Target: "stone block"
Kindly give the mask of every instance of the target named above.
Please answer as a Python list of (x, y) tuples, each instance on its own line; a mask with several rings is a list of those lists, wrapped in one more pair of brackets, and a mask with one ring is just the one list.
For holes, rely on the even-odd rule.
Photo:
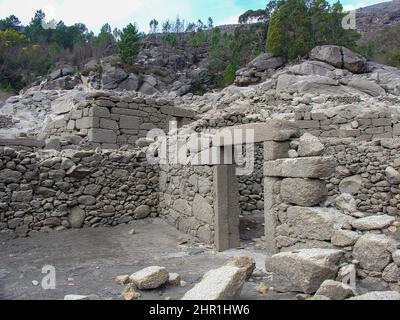
[(305, 249), (292, 252), (286, 252), (277, 254), (271, 257), (267, 257), (266, 264), (266, 271), (273, 273), (273, 286), (277, 292), (301, 292), (309, 294), (315, 293), (326, 279), (335, 279), (338, 269), (338, 265), (343, 255), (343, 251), (332, 249), (319, 249)]
[(117, 135), (111, 130), (103, 129), (98, 129), (92, 128), (94, 129), (89, 129), (88, 134), (89, 140), (90, 142), (99, 143), (109, 143), (113, 144), (116, 143), (117, 139)]
[(284, 158), (288, 158), (288, 152), (290, 148), (290, 143), (288, 142), (284, 142), (266, 141), (268, 142), (264, 142), (264, 160), (274, 160)]
[(109, 109), (105, 107), (95, 106), (91, 108), (89, 112), (89, 116), (92, 117), (106, 118), (110, 118), (111, 115)]
[(104, 118), (101, 118), (100, 121), (100, 128), (114, 130), (118, 130), (119, 128), (119, 126), (117, 122), (116, 121)]
[(244, 269), (232, 266), (225, 266), (218, 269), (207, 272), (204, 276), (201, 282), (197, 284), (194, 288), (186, 293), (182, 299), (183, 300), (209, 301), (222, 300), (230, 300), (238, 297), (244, 285), (246, 277), (246, 270)]
[(287, 178), (282, 181), (280, 195), (281, 193), (282, 200), (289, 204), (293, 204), (306, 207), (310, 206), (314, 206), (320, 203), (325, 200), (328, 193), (325, 182), (320, 180), (314, 179), (291, 178)]
[(98, 128), (99, 126), (99, 118), (89, 117), (83, 117), (83, 118), (76, 120), (76, 128), (79, 129), (85, 129)]
[(139, 129), (140, 123), (140, 118), (132, 116), (128, 116), (122, 115), (120, 117), (120, 128), (123, 129)]
[(288, 208), (287, 210), (285, 223), (289, 225), (294, 236), (304, 239), (327, 241), (330, 241), (336, 231), (349, 226), (354, 218), (343, 214), (334, 208), (310, 207), (293, 206)]
[(296, 135), (298, 132), (298, 128), (294, 122), (272, 119), (274, 120), (268, 120), (263, 123), (255, 123), (236, 126), (222, 129), (215, 135), (212, 141), (214, 146), (223, 146), (258, 143), (268, 141), (285, 141)]
[(309, 157), (307, 158), (283, 159), (272, 161), (266, 161), (264, 164), (264, 176), (277, 177), (302, 178), (326, 178), (332, 175), (334, 172), (336, 164), (334, 158), (330, 157)]
[(196, 112), (193, 110), (186, 108), (171, 106), (167, 106), (162, 106), (160, 109), (161, 113), (172, 116), (176, 117), (185, 118), (195, 118), (196, 116)]

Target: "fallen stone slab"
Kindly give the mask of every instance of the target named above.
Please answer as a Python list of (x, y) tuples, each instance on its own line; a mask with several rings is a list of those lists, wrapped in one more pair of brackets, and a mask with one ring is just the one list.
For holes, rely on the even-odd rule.
[(343, 283), (337, 281), (331, 280), (327, 280), (323, 282), (321, 286), (316, 293), (316, 295), (320, 295), (325, 296), (332, 300), (345, 300), (348, 298), (355, 296), (356, 294), (352, 287)]
[(380, 272), (384, 270), (387, 265), (392, 261), (392, 253), (396, 251), (397, 247), (397, 244), (395, 240), (385, 235), (381, 234), (375, 234), (369, 233), (362, 236), (357, 242), (354, 247), (353, 252), (353, 257), (358, 260), (362, 268), (371, 271), (376, 271)]
[(234, 257), (231, 257), (228, 261), (226, 265), (228, 266), (232, 266), (240, 268), (244, 268), (246, 272), (246, 280), (249, 280), (253, 273), (256, 267), (256, 262), (254, 258), (246, 256), (238, 256)]
[(266, 161), (264, 164), (264, 176), (275, 177), (300, 178), (326, 178), (332, 175), (334, 172), (336, 164), (335, 160), (331, 157), (307, 157), (309, 158), (285, 159), (281, 159), (273, 161)]
[(316, 248), (312, 249), (306, 249), (290, 252), (283, 252), (267, 258), (266, 263), (266, 270), (272, 273), (273, 277), (273, 286), (277, 292), (300, 292), (310, 294), (315, 293), (320, 287), (323, 282), (328, 279), (335, 279), (339, 268), (338, 265), (343, 255), (343, 251), (332, 249), (321, 249)]
[(146, 268), (133, 274), (129, 277), (130, 281), (136, 285), (138, 289), (143, 290), (147, 290), (156, 289), (168, 282), (169, 278), (169, 274), (166, 268), (157, 266), (152, 266), (147, 268)]
[(378, 291), (374, 292), (370, 292), (365, 294), (350, 298), (347, 300), (400, 300), (400, 293), (393, 291)]
[(292, 233), (298, 237), (305, 239), (325, 241), (330, 241), (336, 231), (344, 227), (349, 226), (353, 218), (343, 214), (339, 211), (333, 208), (311, 207), (303, 207), (296, 206), (287, 208), (286, 218), (287, 216), (287, 223), (291, 226), (290, 229)]
[(246, 273), (245, 269), (232, 266), (225, 266), (218, 269), (212, 270), (205, 274), (201, 282), (197, 284), (194, 288), (186, 293), (182, 299), (183, 300), (207, 300), (211, 301), (218, 300), (230, 300), (240, 295), (242, 289), (246, 278)]
[(394, 217), (386, 215), (373, 215), (375, 216), (371, 216), (355, 220), (352, 224), (355, 229), (363, 231), (376, 230), (380, 229), (384, 229), (390, 226), (396, 220)]

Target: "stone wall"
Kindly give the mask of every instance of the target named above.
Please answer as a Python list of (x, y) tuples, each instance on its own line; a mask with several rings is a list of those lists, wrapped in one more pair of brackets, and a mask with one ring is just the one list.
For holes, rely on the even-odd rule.
[(309, 133), (321, 138), (334, 137), (343, 138), (352, 137), (358, 140), (369, 141), (376, 139), (387, 138), (391, 138), (400, 135), (400, 126), (398, 113), (394, 114), (389, 107), (373, 108), (365, 108), (357, 112), (354, 105), (347, 105), (330, 109), (312, 110), (307, 110), (307, 108), (295, 112), (295, 120), (299, 127), (301, 133)]
[(117, 149), (124, 145), (134, 146), (139, 138), (145, 138), (150, 130), (155, 129), (160, 129), (167, 133), (169, 128), (169, 122), (175, 118), (178, 122), (179, 127), (194, 120), (196, 116), (195, 112), (191, 110), (175, 106), (173, 100), (169, 100), (161, 98), (142, 97), (126, 94), (114, 95), (109, 92), (100, 91), (89, 94), (86, 100), (74, 106), (72, 110), (65, 113), (60, 119), (50, 122), (46, 129), (46, 137), (49, 138), (76, 135), (84, 138), (84, 142), (92, 148), (101, 147), (104, 149)]
[(347, 138), (345, 139), (327, 139), (323, 141), (327, 147), (325, 153), (334, 156), (338, 164), (334, 176), (329, 179), (328, 189), (331, 196), (336, 196), (342, 193), (348, 193), (354, 197), (355, 205), (358, 211), (370, 213), (383, 213), (395, 216), (400, 216), (400, 191), (399, 187), (400, 183), (400, 139), (384, 139), (372, 142), (365, 142), (361, 143), (352, 139)]
[[(322, 249), (340, 249), (343, 253), (337, 280), (342, 281), (343, 277), (353, 274), (363, 286), (371, 286), (385, 290), (391, 289), (399, 291), (400, 269), (394, 262), (400, 243), (400, 218), (397, 212), (397, 200), (395, 192), (400, 182), (400, 175), (391, 165), (395, 166), (396, 153), (393, 148), (395, 143), (391, 140), (380, 146), (378, 142), (370, 143), (362, 143), (349, 139), (342, 141), (332, 140), (331, 144), (327, 143), (325, 151), (317, 139), (308, 135), (301, 137), (299, 143), (293, 142), (285, 148), (283, 156), (296, 154), (300, 157), (270, 161), (265, 163), (266, 231), (266, 238), (271, 241), (277, 252), (290, 252), (297, 250), (317, 248)], [(343, 175), (354, 174), (364, 174), (353, 181), (344, 183)], [(303, 152), (308, 149), (319, 152)], [(360, 184), (360, 179), (366, 179)], [(354, 197), (346, 192), (353, 193)]]
[(38, 232), (45, 232), (70, 228), (113, 226), (148, 217), (158, 215), (158, 167), (147, 165), (146, 160), (141, 152), (111, 152), (97, 153), (93, 151), (43, 152), (34, 153), (27, 151), (17, 151), (8, 147), (0, 147), (0, 238), (7, 239), (19, 236), (23, 237)]
[(206, 243), (210, 244), (214, 244), (214, 203), (215, 199), (213, 170), (213, 166), (186, 166), (177, 165), (173, 166), (161, 166), (160, 177), (160, 216), (164, 218), (179, 230), (187, 234), (197, 237)]

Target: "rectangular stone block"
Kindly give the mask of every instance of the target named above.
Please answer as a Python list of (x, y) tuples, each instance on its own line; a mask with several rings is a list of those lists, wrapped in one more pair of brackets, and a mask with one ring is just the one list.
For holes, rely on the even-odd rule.
[(188, 118), (195, 118), (196, 116), (196, 112), (190, 109), (172, 106), (162, 106), (160, 109), (161, 113), (177, 117)]
[(92, 117), (109, 118), (110, 118), (110, 112), (108, 108), (104, 107), (95, 106), (90, 109), (89, 114)]
[(393, 127), (393, 135), (396, 136), (400, 136), (400, 122), (399, 124), (395, 124)]
[(372, 119), (372, 125), (375, 126), (391, 126), (392, 124), (392, 120), (389, 118), (380, 118), (376, 119)]
[(240, 246), (239, 223), (240, 208), (239, 201), (239, 192), (236, 174), (236, 169), (234, 165), (219, 165), (214, 167), (214, 182), (215, 202), (214, 206), (215, 210), (215, 243), (217, 250), (222, 251)]
[(288, 158), (288, 152), (290, 148), (290, 143), (288, 142), (281, 142), (267, 141), (269, 142), (264, 142), (264, 160), (274, 160), (282, 158)]
[(83, 118), (76, 120), (76, 128), (79, 129), (83, 129), (98, 128), (99, 126), (99, 118), (89, 117), (83, 117)]
[(99, 143), (104, 143), (115, 144), (117, 140), (117, 135), (112, 130), (92, 128), (88, 130), (88, 137), (90, 142)]
[(300, 129), (308, 129), (315, 128), (313, 129), (319, 128), (320, 124), (318, 120), (297, 120), (296, 123)]
[(140, 120), (138, 117), (121, 115), (120, 118), (120, 128), (123, 129), (139, 129), (140, 124)]
[(100, 121), (100, 128), (114, 130), (118, 130), (119, 128), (119, 126), (117, 122), (116, 121), (104, 118), (101, 118)]
[(148, 113), (146, 112), (141, 111), (132, 109), (120, 108), (112, 108), (112, 111), (111, 109), (112, 114), (125, 115), (129, 116), (144, 117), (148, 116)]
[(71, 118), (72, 120), (76, 120), (82, 118), (83, 115), (83, 111), (81, 110), (72, 110), (71, 113)]
[(271, 177), (280, 177), (303, 178), (326, 178), (332, 175), (334, 172), (336, 164), (334, 158), (330, 157), (309, 157), (307, 158), (283, 159), (272, 161), (268, 161), (264, 163), (264, 176)]
[(212, 141), (214, 146), (224, 146), (245, 144), (258, 143), (268, 141), (284, 141), (288, 140), (293, 136), (299, 132), (295, 122), (274, 119), (261, 123), (254, 123), (225, 128), (216, 133)]
[(264, 221), (265, 229), (265, 241), (267, 257), (277, 253), (276, 238), (276, 227), (277, 223), (273, 209), (274, 205), (275, 205), (274, 200), (275, 199), (274, 190), (275, 185), (279, 180), (279, 178), (270, 177), (266, 177), (264, 180), (264, 209), (265, 223)]

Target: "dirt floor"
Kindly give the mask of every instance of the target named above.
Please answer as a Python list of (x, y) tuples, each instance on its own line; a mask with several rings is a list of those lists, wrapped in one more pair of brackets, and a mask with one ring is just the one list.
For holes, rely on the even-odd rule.
[[(193, 240), (183, 245), (177, 244), (184, 235), (160, 219), (148, 219), (117, 227), (107, 228), (72, 230), (47, 234), (40, 234), (30, 238), (17, 239), (0, 244), (0, 299), (14, 300), (18, 299), (41, 300), (47, 299), (54, 300), (63, 299), (66, 294), (94, 295), (103, 300), (120, 300), (123, 287), (116, 285), (113, 280), (117, 275), (130, 274), (149, 266), (156, 265), (167, 267), (169, 271), (179, 273), (187, 285), (183, 287), (167, 286), (157, 290), (142, 292), (142, 299), (150, 300), (179, 299), (198, 282), (208, 270), (222, 266), (231, 255), (253, 255), (256, 259), (258, 268), (263, 269), (264, 254), (259, 250), (251, 249), (251, 244), (244, 244), (245, 249), (218, 253)], [(294, 295), (285, 295), (272, 293), (262, 296), (255, 289), (262, 280), (263, 273), (257, 272), (255, 276), (244, 286), (241, 299), (273, 300), (278, 299), (294, 299)], [(56, 269), (56, 280), (57, 286), (55, 290), (43, 290), (41, 284), (44, 275), (40, 272), (45, 265), (53, 265)], [(133, 228), (137, 232), (133, 235), (129, 234)]]

